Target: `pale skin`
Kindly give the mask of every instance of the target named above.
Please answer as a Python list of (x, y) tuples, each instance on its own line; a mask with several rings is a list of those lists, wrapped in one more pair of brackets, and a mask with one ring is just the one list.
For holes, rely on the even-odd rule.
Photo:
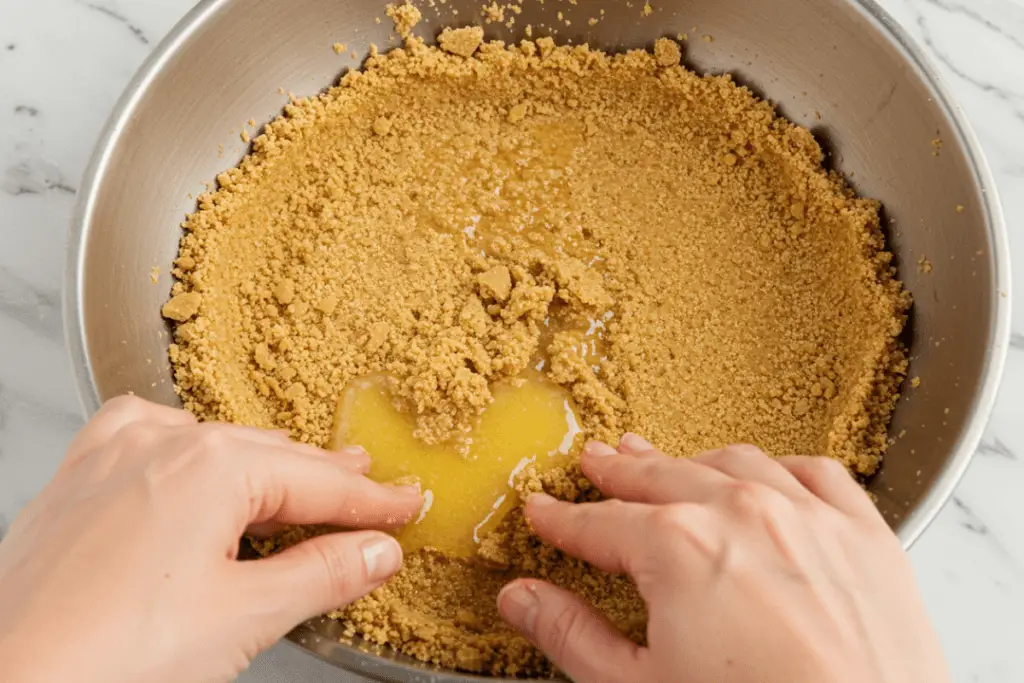
[[(0, 548), (0, 662), (10, 683), (69, 680), (115, 683), (214, 683), (230, 681), (258, 654), (303, 620), (351, 602), (385, 582), (402, 564), (401, 548), (385, 530), (400, 526), (416, 514), (423, 502), (414, 488), (382, 486), (366, 478), (370, 457), (357, 446), (335, 453), (293, 443), (284, 434), (228, 425), (198, 424), (188, 413), (124, 397), (108, 403), (76, 438), (55, 478), (15, 521)], [(577, 683), (685, 682), (690, 683), (939, 683), (951, 680), (901, 547), (865, 494), (836, 462), (806, 457), (769, 458), (752, 446), (731, 446), (687, 459), (669, 459), (637, 435), (627, 434), (617, 447), (591, 441), (582, 454), (583, 471), (609, 499), (579, 506), (535, 494), (526, 511), (539, 537), (603, 569), (632, 576), (650, 609), (646, 647), (636, 646), (576, 596), (539, 580), (523, 579), (510, 583), (499, 596), (499, 612)], [(322, 523), (361, 529), (316, 537), (271, 558), (243, 562), (235, 559), (241, 534), (294, 523)]]

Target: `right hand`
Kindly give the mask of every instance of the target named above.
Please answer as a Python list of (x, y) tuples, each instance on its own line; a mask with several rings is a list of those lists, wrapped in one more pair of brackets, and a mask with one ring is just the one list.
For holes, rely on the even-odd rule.
[(578, 683), (680, 682), (685, 683), (940, 683), (951, 681), (937, 638), (927, 618), (907, 557), (873, 504), (838, 462), (825, 458), (791, 456), (773, 460), (753, 446), (733, 446), (684, 459), (666, 457), (637, 435), (627, 434), (616, 449), (601, 443), (589, 442), (581, 459), (585, 474), (610, 500), (572, 505), (539, 493), (528, 500), (527, 515), (537, 534), (551, 544), (606, 571), (631, 575), (648, 606), (647, 648), (635, 645), (577, 596), (540, 580), (520, 579), (506, 586), (498, 598), (501, 615), (546, 653), (556, 665)]

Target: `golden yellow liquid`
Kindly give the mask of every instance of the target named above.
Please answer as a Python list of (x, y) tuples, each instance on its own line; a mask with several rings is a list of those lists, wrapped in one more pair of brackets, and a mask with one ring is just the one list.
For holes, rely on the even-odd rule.
[(494, 402), (483, 413), (468, 440), (468, 455), (463, 455), (454, 444), (427, 445), (413, 436), (413, 418), (394, 407), (383, 377), (368, 377), (350, 382), (339, 399), (332, 442), (336, 448), (345, 445), (362, 445), (373, 458), (369, 476), (380, 483), (413, 478), (421, 485), (425, 502), (419, 517), (396, 534), (406, 553), (429, 547), (457, 556), (470, 557), (482, 537), (495, 528), (517, 501), (512, 487), (515, 476), (532, 463), (543, 469), (564, 463), (580, 432), (574, 410), (565, 391), (537, 375), (517, 383), (500, 384), (493, 387)]

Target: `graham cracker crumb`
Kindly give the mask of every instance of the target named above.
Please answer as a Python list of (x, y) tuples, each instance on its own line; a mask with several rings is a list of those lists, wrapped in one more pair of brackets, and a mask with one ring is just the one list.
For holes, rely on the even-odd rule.
[[(823, 168), (823, 152), (809, 131), (778, 117), (771, 105), (725, 76), (700, 76), (644, 50), (612, 55), (543, 38), (514, 45), (483, 43), (479, 27), (442, 32), (440, 50), (411, 35), (402, 49), (375, 56), (323, 95), (294, 99), (264, 130), (241, 165), (222, 174), (186, 221), (165, 316), (177, 322), (170, 354), (183, 405), (200, 418), (288, 430), (297, 441), (326, 444), (339, 394), (352, 379), (380, 373), (389, 376), (396, 403), (415, 420), (417, 437), (433, 444), (467, 433), (491, 400), (491, 386), (537, 366), (572, 396), (584, 436), (614, 443), (627, 430), (643, 434), (670, 455), (684, 457), (727, 443), (752, 442), (772, 454), (819, 453), (839, 460), (858, 476), (871, 474), (887, 446), (886, 427), (907, 369), (906, 352), (898, 340), (909, 304), (880, 231), (877, 202), (857, 197), (840, 176)], [(630, 579), (601, 572), (538, 541), (517, 507), (467, 562), (426, 550), (410, 555), (396, 578), (348, 608), (331, 613), (346, 634), (435, 664), (499, 676), (551, 676), (551, 663), (498, 617), (494, 601), (501, 586), (516, 576), (539, 576), (578, 593), (635, 642), (644, 643), (647, 611)], [(600, 498), (572, 459), (566, 467), (540, 472), (528, 468), (515, 483), (520, 496), (542, 490), (568, 501)], [(256, 544), (271, 553), (326, 529), (302, 528)]]
[(499, 23), (505, 21), (504, 7), (498, 4), (498, 2), (493, 2), (488, 5), (484, 5), (481, 9), (481, 13), (484, 17), (485, 23)]
[(194, 292), (182, 292), (174, 296), (163, 306), (162, 311), (163, 317), (179, 322), (183, 322), (188, 320), (197, 314), (202, 300), (201, 294)]
[(500, 302), (506, 301), (509, 297), (512, 287), (511, 276), (508, 268), (503, 265), (498, 265), (478, 275), (481, 296), (485, 298), (490, 298)]
[(507, 118), (509, 123), (517, 123), (523, 120), (526, 116), (528, 109), (526, 102), (521, 102), (510, 108)]
[(445, 28), (438, 39), (442, 50), (446, 52), (464, 57), (471, 57), (483, 41), (483, 29), (476, 26), (455, 29)]
[(411, 33), (413, 28), (421, 21), (422, 17), (420, 10), (410, 3), (406, 2), (405, 4), (399, 5), (390, 4), (386, 8), (386, 15), (394, 21), (396, 31), (403, 39), (408, 38)]
[(668, 38), (660, 38), (655, 41), (654, 50), (654, 56), (657, 63), (661, 66), (665, 67), (678, 65), (681, 60), (681, 50), (679, 45), (674, 41)]

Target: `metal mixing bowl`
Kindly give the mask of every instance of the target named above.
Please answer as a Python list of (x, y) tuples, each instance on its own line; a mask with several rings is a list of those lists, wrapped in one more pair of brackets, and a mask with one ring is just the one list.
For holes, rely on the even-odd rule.
[[(653, 0), (654, 15), (642, 17), (642, 0), (588, 0), (578, 4), (526, 1), (512, 31), (500, 25), (487, 26), (489, 37), (514, 40), (528, 23), (538, 36), (557, 26), (559, 39), (610, 49), (648, 46), (657, 36), (689, 33), (684, 62), (699, 71), (728, 72), (778, 104), (782, 114), (811, 128), (831, 155), (831, 164), (848, 176), (859, 193), (882, 200), (901, 276), (916, 298), (907, 337), (913, 352), (911, 374), (924, 380), (899, 403), (890, 433), (896, 438), (881, 472), (870, 485), (884, 514), (908, 547), (944, 504), (975, 450), (995, 397), (1009, 336), (1009, 259), (1004, 226), (993, 182), (974, 137), (932, 70), (890, 18), (868, 0)], [(82, 401), (89, 414), (105, 399), (125, 392), (177, 406), (167, 354), (170, 332), (158, 311), (168, 295), (168, 272), (179, 242), (179, 224), (205, 182), (235, 163), (243, 152), (238, 133), (246, 120), (270, 121), (286, 102), (278, 88), (301, 95), (314, 93), (358, 61), (332, 52), (332, 43), (343, 42), (362, 56), (372, 42), (383, 48), (395, 44), (381, 0), (204, 0), (183, 19), (141, 69), (118, 104), (86, 174), (72, 226), (65, 299), (66, 330)], [(345, 668), (382, 681), (456, 682), (483, 679), (428, 669), (391, 653), (372, 654), (337, 643), (332, 623), (313, 623), (292, 633), (292, 641)], [(431, 36), (452, 21), (454, 7), (462, 24), (479, 16), (480, 0), (447, 0), (440, 17), (428, 8), (418, 34)], [(914, 267), (922, 256), (935, 265), (930, 275)], [(149, 280), (154, 265), (164, 273), (157, 285)]]

